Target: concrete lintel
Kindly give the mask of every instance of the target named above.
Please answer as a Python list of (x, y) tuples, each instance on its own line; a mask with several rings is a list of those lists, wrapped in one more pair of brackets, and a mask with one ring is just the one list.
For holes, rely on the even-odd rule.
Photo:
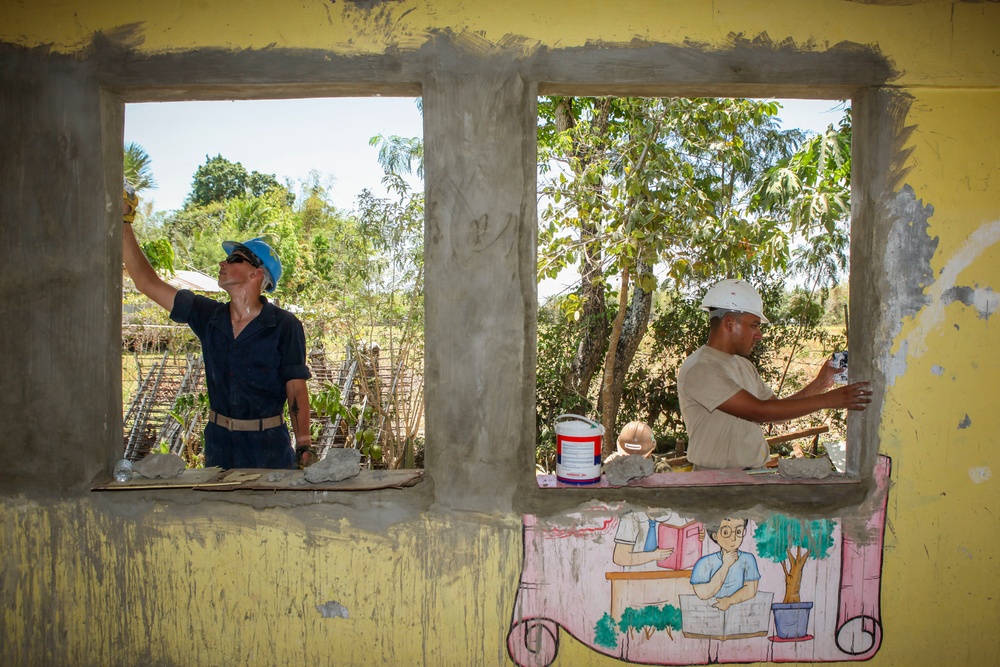
[(542, 94), (577, 94), (678, 96), (778, 96), (839, 99), (852, 96), (859, 88), (886, 84), (897, 75), (887, 59), (870, 47), (852, 45), (820, 51), (770, 45), (734, 43), (730, 49), (707, 48), (696, 45), (613, 45), (602, 48), (574, 48), (536, 53), (525, 65), (525, 76), (537, 81)]

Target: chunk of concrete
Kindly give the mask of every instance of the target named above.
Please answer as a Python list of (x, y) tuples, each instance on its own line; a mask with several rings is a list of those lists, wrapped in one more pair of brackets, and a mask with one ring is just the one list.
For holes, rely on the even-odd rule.
[(654, 473), (655, 461), (640, 456), (628, 455), (620, 456), (609, 456), (604, 465), (603, 470), (608, 483), (617, 486), (625, 485), (631, 480), (648, 476)]
[(345, 480), (359, 475), (361, 454), (358, 450), (350, 448), (336, 448), (328, 450), (323, 459), (305, 468), (304, 478), (309, 482), (314, 483)]
[(778, 470), (781, 477), (812, 479), (824, 479), (834, 473), (834, 467), (830, 459), (826, 457), (819, 458), (781, 458), (778, 462)]
[(165, 479), (179, 476), (186, 468), (186, 464), (180, 456), (172, 453), (151, 453), (133, 465), (133, 471), (143, 477), (152, 479), (157, 478)]

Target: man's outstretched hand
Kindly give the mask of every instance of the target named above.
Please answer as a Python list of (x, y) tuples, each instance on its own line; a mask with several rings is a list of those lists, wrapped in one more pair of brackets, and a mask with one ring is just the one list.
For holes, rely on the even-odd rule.
[(865, 410), (872, 400), (872, 390), (869, 382), (865, 381), (851, 384), (827, 392), (826, 395), (832, 403), (830, 407), (836, 409), (861, 410)]

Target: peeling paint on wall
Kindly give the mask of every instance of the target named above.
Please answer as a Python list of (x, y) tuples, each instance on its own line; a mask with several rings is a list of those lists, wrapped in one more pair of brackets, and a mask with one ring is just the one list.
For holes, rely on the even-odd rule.
[(323, 618), (349, 618), (349, 613), (346, 607), (335, 601), (329, 601), (322, 604), (315, 605), (317, 610)]
[(961, 429), (965, 429), (969, 427), (972, 423), (970, 418), (968, 414), (965, 414), (964, 419), (959, 423), (958, 428)]
[(984, 482), (990, 479), (992, 475), (990, 467), (974, 467), (969, 470), (969, 476), (972, 481), (977, 484)]
[[(887, 318), (894, 330), (889, 333), (893, 339), (901, 332), (903, 319), (915, 316), (922, 308), (931, 302), (924, 289), (935, 281), (930, 263), (938, 244), (938, 237), (931, 238), (928, 233), (928, 220), (934, 213), (933, 206), (918, 200), (911, 185), (905, 185), (889, 206), (891, 217), (894, 221), (888, 237), (886, 260), (887, 275), (895, 277), (889, 283), (888, 288), (891, 294), (887, 301), (891, 308)], [(905, 360), (908, 352), (908, 345), (903, 341), (896, 353), (890, 358), (886, 375), (889, 385), (893, 385), (896, 378), (906, 370)]]
[(890, 302), (894, 305), (888, 321), (899, 321), (894, 336), (902, 331), (904, 317), (914, 317), (914, 325), (898, 344), (889, 359), (886, 375), (889, 386), (907, 369), (907, 356), (920, 357), (928, 351), (927, 338), (932, 329), (945, 321), (945, 306), (958, 301), (976, 307), (981, 319), (987, 319), (1000, 302), (992, 289), (957, 285), (958, 276), (987, 250), (1000, 241), (1000, 220), (985, 224), (976, 229), (944, 263), (935, 282), (929, 261), (938, 247), (938, 237), (931, 238), (927, 232), (929, 218), (933, 215), (934, 207), (919, 200), (910, 186), (904, 186), (890, 208), (896, 221), (889, 237), (886, 266), (889, 274), (894, 276), (889, 288), (894, 294)]
[(962, 286), (957, 286), (949, 289), (942, 295), (946, 305), (958, 301), (967, 306), (976, 308), (980, 319), (988, 319), (990, 315), (996, 311), (1000, 300), (1000, 296), (989, 287), (985, 288)]

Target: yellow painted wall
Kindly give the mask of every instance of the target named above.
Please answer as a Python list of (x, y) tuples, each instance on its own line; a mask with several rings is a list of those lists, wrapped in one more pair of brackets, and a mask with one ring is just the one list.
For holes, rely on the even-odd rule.
[[(930, 302), (903, 321), (890, 351), (897, 365), (884, 401), (880, 450), (894, 460), (882, 587), (883, 646), (871, 665), (999, 664), (1000, 576), (996, 554), (1000, 539), (1000, 447), (998, 318), (949, 297), (950, 287), (970, 287), (992, 313), (1000, 274), (1000, 3), (688, 0), (629, 2), (551, 0), (547, 2), (414, 1), (390, 2), (196, 2), (188, 0), (72, 2), (3, 0), (0, 4), (0, 44), (84, 57), (97, 32), (149, 55), (212, 47), (228, 49), (310, 48), (343, 55), (418, 49), (438, 32), (480, 34), (502, 52), (504, 40), (556, 49), (638, 41), (729, 49), (738, 36), (822, 52), (845, 42), (874, 46), (899, 72), (892, 84), (909, 96), (906, 173), (897, 186), (910, 185), (921, 202), (933, 206), (929, 234), (939, 240), (931, 262), (936, 280), (924, 290)], [(262, 509), (220, 501), (189, 505), (162, 500), (131, 503), (84, 492), (45, 497), (0, 489), (0, 583), (17, 601), (0, 610), (4, 654), (12, 664), (44, 665), (69, 654), (73, 664), (448, 665), (505, 664), (505, 640), (521, 564), (520, 518), (511, 512), (491, 515), (432, 509), (381, 534), (368, 529), (381, 510), (376, 506), (344, 514), (337, 505)], [(557, 665), (617, 665), (563, 634)], [(348, 618), (321, 618), (315, 607), (333, 600), (347, 608)]]
[(939, 655), (946, 661), (986, 664), (996, 661), (997, 649), (987, 639), (1000, 616), (996, 562), (1000, 461), (994, 435), (1000, 427), (1000, 412), (996, 409), (999, 336), (993, 315), (985, 319), (978, 309), (956, 302), (945, 305), (940, 295), (953, 285), (996, 286), (1000, 281), (1000, 199), (997, 192), (1000, 164), (995, 147), (1000, 145), (1000, 90), (913, 90), (915, 101), (906, 122), (917, 127), (908, 144), (913, 150), (906, 179), (925, 203), (933, 203), (929, 234), (941, 238), (932, 265), (938, 280), (926, 290), (933, 302), (905, 323), (896, 345), (908, 344), (906, 371), (888, 393), (881, 448), (894, 459), (894, 485), (889, 503), (890, 536), (882, 586), (887, 638), (896, 632), (906, 641), (888, 641), (897, 664), (927, 664), (928, 655)]
[(717, 0), (713, 2), (682, 0), (547, 2), (517, 1), (481, 2), (477, 0), (365, 2), (310, 0), (299, 2), (209, 2), (140, 0), (135, 2), (70, 2), (50, 0), (19, 2), (4, 2), (0, 41), (70, 53), (85, 49), (97, 31), (112, 36), (130, 32), (128, 43), (143, 53), (160, 53), (212, 47), (230, 49), (294, 48), (322, 49), (337, 53), (382, 53), (388, 48), (407, 50), (419, 48), (433, 32), (475, 33), (496, 44), (509, 37), (552, 48), (577, 47), (592, 43), (628, 43), (634, 40), (672, 44), (690, 43), (725, 49), (736, 35), (749, 40), (765, 36), (777, 45), (789, 42), (809, 50), (825, 50), (844, 43), (875, 45), (899, 67), (901, 85), (958, 86), (994, 86), (1000, 78), (1000, 58), (996, 53), (998, 8), (990, 2), (855, 2), (847, 0)]
[[(5, 664), (68, 664), (265, 665), (500, 664), (521, 559), (520, 522), (512, 518), (429, 518), (374, 534), (313, 509), (296, 512), (228, 508), (222, 520), (199, 508), (147, 503), (133, 517), (109, 519), (103, 509), (76, 502), (41, 504), (21, 498), (7, 500), (0, 505), (2, 549), (24, 566), (3, 572), (3, 588), (19, 591), (15, 605), (0, 610), (5, 640)], [(323, 618), (315, 607), (333, 602), (343, 606), (347, 614)], [(308, 539), (301, 521), (309, 521)]]

